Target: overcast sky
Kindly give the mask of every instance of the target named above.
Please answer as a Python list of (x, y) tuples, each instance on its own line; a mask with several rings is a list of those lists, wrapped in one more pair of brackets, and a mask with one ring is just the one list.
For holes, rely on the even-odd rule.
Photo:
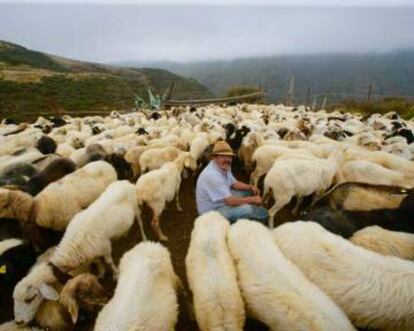
[[(148, 5), (149, 0), (121, 0), (125, 5), (115, 5), (113, 0), (89, 0), (69, 1), (57, 0), (47, 3), (31, 0), (26, 0), (19, 4), (0, 1), (0, 38), (33, 49), (76, 59), (101, 62), (134, 61), (158, 61), (162, 60), (185, 61), (240, 58), (252, 56), (312, 53), (351, 53), (384, 52), (409, 48), (414, 49), (414, 0), (321, 0), (317, 1), (305, 0), (236, 0), (208, 1), (204, 0), (154, 1), (150, 3), (166, 3), (170, 5)], [(178, 3), (189, 3), (192, 5), (173, 5)], [(221, 6), (206, 5), (215, 2)]]

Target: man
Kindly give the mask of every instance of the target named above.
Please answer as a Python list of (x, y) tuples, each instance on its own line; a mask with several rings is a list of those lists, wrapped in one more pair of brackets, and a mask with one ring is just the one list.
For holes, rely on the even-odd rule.
[(197, 181), (196, 192), (196, 199), (199, 215), (214, 210), (218, 211), (232, 223), (236, 222), (238, 219), (245, 218), (258, 221), (265, 223), (268, 217), (268, 213), (266, 209), (259, 206), (262, 202), (259, 190), (255, 186), (244, 183), (235, 179), (231, 171), (231, 166), (234, 154), (230, 146), (225, 141), (218, 141), (214, 146), (211, 156), (212, 159), (207, 166), (201, 173)]

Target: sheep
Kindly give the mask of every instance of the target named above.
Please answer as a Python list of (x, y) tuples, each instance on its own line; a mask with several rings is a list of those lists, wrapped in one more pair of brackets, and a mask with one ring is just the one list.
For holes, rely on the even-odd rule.
[(50, 184), (39, 193), (33, 200), (34, 204), (31, 221), (42, 227), (52, 229), (56, 231), (64, 231), (72, 218), (76, 213), (89, 206), (107, 187), (111, 183), (117, 180), (117, 176), (116, 172), (112, 166), (106, 162), (102, 161), (96, 161), (88, 164), (72, 173), (65, 176), (59, 180)]
[(297, 204), (293, 211), (295, 214), (303, 198), (315, 192), (314, 201), (326, 191), (331, 185), (339, 169), (343, 156), (342, 151), (337, 151), (332, 153), (327, 160), (317, 159), (286, 159), (280, 160), (274, 164), (267, 174), (264, 181), (264, 190), (263, 195), (266, 196), (271, 188), (275, 198), (275, 202), (269, 211), (269, 225), (273, 229), (275, 214), (287, 204), (295, 195), (297, 198)]
[(283, 256), (268, 229), (259, 223), (246, 220), (240, 220), (231, 227), (228, 234), (228, 245), (236, 265), (239, 282), (246, 304), (246, 308), (249, 315), (263, 322), (272, 330), (318, 330), (322, 331), (329, 330), (355, 330), (342, 310), (324, 293), (315, 285), (308, 280), (296, 266)]
[(122, 256), (120, 263), (120, 274), (113, 298), (104, 307), (97, 317), (94, 329), (96, 331), (112, 331), (133, 330), (150, 331), (154, 330), (165, 331), (174, 330), (178, 315), (178, 306), (176, 292), (180, 282), (173, 269), (168, 250), (160, 244), (151, 242), (146, 242), (137, 245)]
[(253, 166), (254, 166), (252, 158), (254, 151), (260, 146), (264, 144), (264, 140), (261, 136), (261, 135), (256, 132), (249, 132), (246, 136), (242, 143), (242, 144), (238, 151), (238, 158), (243, 162), (246, 172), (249, 173), (253, 170)]
[(200, 330), (243, 330), (245, 318), (244, 305), (243, 301), (237, 281), (237, 275), (233, 261), (229, 253), (226, 240), (229, 227), (229, 222), (219, 213), (214, 211), (199, 216), (195, 221), (190, 244), (185, 261), (189, 285), (193, 295), (196, 319)]
[(414, 206), (413, 202), (414, 192), (398, 186), (392, 186), (376, 185), (360, 183), (344, 183), (334, 187), (324, 195), (322, 199), (317, 202), (317, 209), (304, 213), (305, 218), (316, 222), (320, 224), (326, 229), (345, 238), (349, 238), (355, 232), (367, 226), (378, 225), (388, 230), (414, 233), (414, 225), (412, 221), (412, 215), (414, 211)]
[(273, 230), (273, 234), (275, 241), (284, 255), (299, 267), (306, 276), (318, 286), (338, 304), (357, 327), (384, 330), (414, 330), (414, 324), (414, 265), (409, 261), (405, 261), (395, 257), (383, 256), (355, 245), (344, 239), (325, 230), (318, 223), (297, 221), (292, 223), (286, 223)]
[(25, 277), (15, 286), (13, 294), (14, 304), (14, 315), (16, 323), (26, 325), (34, 319), (39, 308), (45, 299), (55, 301), (59, 298), (58, 293), (54, 286), (56, 285), (57, 280), (51, 268), (47, 263), (47, 257), (43, 261), (38, 259), (38, 261), (32, 268), (26, 277)]
[(128, 149), (124, 157), (125, 159), (130, 165), (132, 169), (133, 174), (133, 178), (136, 179), (138, 178), (141, 172), (139, 161), (140, 157), (141, 157), (142, 153), (151, 148), (152, 147), (146, 146), (137, 146), (130, 149)]
[(20, 162), (22, 163), (13, 164), (7, 167), (1, 172), (0, 177), (0, 186), (9, 185), (15, 185), (19, 186), (21, 185), (25, 185), (30, 178), (35, 175), (38, 171), (35, 166), (29, 163), (25, 162)]
[[(179, 191), (181, 183), (181, 174), (185, 168), (192, 167), (192, 162), (194, 161), (189, 152), (182, 152), (174, 161), (165, 163), (160, 169), (154, 170), (143, 175), (136, 181), (136, 189), (138, 201), (138, 205), (141, 206), (145, 203), (150, 207), (153, 213), (153, 216), (151, 224), (157, 235), (160, 240), (167, 241), (168, 237), (163, 233), (160, 227), (160, 217), (165, 207), (166, 202), (169, 202), (176, 198), (176, 206), (178, 211), (182, 211), (179, 201)], [(142, 215), (138, 215), (139, 219)], [(192, 168), (194, 171), (195, 167)]]
[(54, 160), (47, 166), (41, 171), (32, 177), (24, 186), (24, 190), (33, 196), (37, 195), (41, 191), (49, 184), (58, 180), (66, 175), (75, 171), (76, 169), (76, 164), (69, 159), (61, 157)]
[(70, 145), (66, 143), (61, 143), (60, 145), (59, 143), (56, 149), (56, 154), (63, 156), (61, 157), (65, 157), (69, 158), (73, 152), (74, 153), (76, 150), (76, 149)]
[(133, 171), (131, 166), (120, 153), (111, 153), (107, 155), (106, 155), (104, 159), (107, 162), (113, 166), (116, 171), (118, 180), (132, 180), (133, 178)]
[(342, 181), (349, 182), (359, 182), (372, 184), (387, 185), (394, 185), (408, 188), (413, 187), (414, 181), (414, 176), (406, 176), (399, 171), (391, 170), (380, 165), (375, 163), (363, 160), (355, 160), (353, 161), (349, 161), (344, 164), (342, 168)]
[(43, 330), (36, 327), (28, 326), (20, 326), (15, 323), (17, 322), (11, 321), (7, 322), (6, 322), (0, 325), (0, 331), (43, 331)]
[(95, 277), (86, 276), (85, 272), (89, 271), (89, 265), (77, 269), (70, 273), (69, 277), (75, 277), (67, 282), (63, 287), (56, 276), (53, 266), (50, 264), (50, 260), (55, 252), (56, 247), (52, 247), (38, 257), (36, 263), (29, 272), (15, 287), (13, 292), (15, 321), (19, 324), (25, 325), (35, 320), (37, 324), (43, 328), (48, 328), (52, 330), (63, 330), (72, 329), (74, 323), (71, 320), (71, 316), (77, 316), (77, 307), (81, 306), (91, 311), (95, 310), (94, 305), (102, 305), (108, 296)]
[(371, 226), (362, 229), (354, 233), (352, 237), (349, 240), (354, 244), (384, 255), (396, 256), (403, 259), (412, 260), (414, 259), (414, 235), (409, 233), (390, 231), (377, 226)]
[[(132, 225), (135, 219), (140, 213), (137, 207), (137, 199), (134, 185), (125, 180), (115, 182), (109, 185), (99, 198), (95, 201), (86, 209), (75, 215), (66, 230), (63, 237), (51, 259), (51, 263), (61, 271), (67, 273), (102, 256), (112, 269), (114, 277), (117, 278), (118, 271), (113, 261), (112, 256), (111, 239), (115, 239), (125, 235)], [(141, 221), (139, 223), (140, 229), (144, 240), (145, 236)]]
[(107, 154), (107, 152), (104, 147), (100, 144), (94, 143), (96, 144), (92, 144), (88, 145), (86, 148), (81, 148), (74, 151), (70, 156), (71, 159), (76, 163), (78, 167), (81, 167), (92, 161), (96, 161), (104, 159)]
[(47, 136), (43, 135), (37, 142), (36, 147), (41, 153), (46, 154), (51, 154), (55, 153), (57, 146), (56, 142), (51, 138)]
[(44, 155), (38, 151), (28, 151), (28, 152), (13, 156), (1, 157), (0, 164), (0, 172), (4, 171), (6, 169), (14, 166), (20, 163), (32, 163), (37, 160), (44, 158)]
[[(109, 294), (103, 286), (99, 282), (95, 275), (88, 273), (82, 273), (71, 279), (63, 286), (59, 296), (59, 302), (65, 310), (69, 312), (73, 325), (77, 322), (80, 308), (84, 309), (89, 312), (95, 312), (97, 308), (105, 305), (110, 300)], [(46, 323), (40, 323), (40, 325), (44, 325)]]
[(199, 160), (203, 152), (207, 149), (210, 144), (208, 137), (208, 134), (204, 132), (198, 132), (194, 138), (192, 140), (190, 146), (190, 152), (192, 156), (195, 160)]
[(362, 150), (350, 149), (345, 152), (345, 160), (349, 161), (352, 160), (363, 160), (371, 162), (376, 163), (388, 169), (398, 171), (406, 175), (414, 175), (414, 164), (410, 161), (396, 155), (391, 154), (383, 151), (379, 151), (369, 152)]
[(32, 248), (23, 242), (23, 240), (15, 238), (11, 238), (0, 241), (0, 283), (1, 287), (6, 286), (12, 287), (26, 275), (30, 268), (36, 262), (36, 255)]
[(181, 152), (180, 150), (171, 146), (160, 148), (152, 148), (145, 151), (141, 154), (139, 161), (139, 165), (142, 173), (156, 169), (158, 169), (167, 162), (173, 161)]
[(268, 172), (271, 168), (276, 159), (283, 155), (291, 155), (295, 157), (299, 157), (304, 156), (304, 157), (315, 158), (310, 152), (303, 150), (292, 150), (283, 146), (275, 145), (265, 145), (257, 148), (253, 154), (252, 159), (255, 164), (255, 168), (251, 174), (250, 181), (253, 184), (257, 186), (259, 179)]

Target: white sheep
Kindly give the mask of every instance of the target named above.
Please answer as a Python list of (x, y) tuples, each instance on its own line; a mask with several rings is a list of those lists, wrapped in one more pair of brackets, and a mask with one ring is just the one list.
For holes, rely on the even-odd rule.
[(76, 213), (88, 207), (91, 203), (97, 199), (110, 183), (116, 181), (117, 177), (116, 171), (109, 163), (102, 161), (96, 161), (88, 164), (82, 168), (65, 176), (59, 180), (50, 184), (39, 193), (34, 199), (35, 210), (33, 215), (33, 219), (39, 226), (52, 229), (58, 231), (64, 231), (70, 221)]
[[(57, 248), (53, 247), (38, 257), (37, 261), (26, 277), (21, 280), (15, 287), (13, 295), (14, 301), (14, 311), (15, 321), (21, 324), (26, 325), (34, 319), (36, 324), (43, 328), (58, 331), (71, 329), (72, 323), (69, 316), (77, 317), (77, 309), (79, 304), (85, 307), (84, 301), (88, 301), (91, 305), (86, 305), (90, 311), (94, 305), (102, 305), (102, 300), (107, 301), (108, 299), (105, 291), (94, 276), (85, 273), (85, 271), (89, 271), (89, 265), (75, 270), (69, 276), (76, 276), (62, 287), (58, 281), (49, 262), (56, 249)], [(62, 290), (60, 299), (62, 303), (58, 302), (60, 289)]]
[(350, 160), (363, 160), (371, 162), (376, 163), (391, 170), (399, 171), (403, 174), (408, 175), (414, 175), (414, 163), (401, 157), (382, 151), (376, 151), (370, 152), (362, 150), (356, 149), (349, 149), (345, 154), (345, 159), (349, 161)]
[(246, 303), (246, 308), (249, 315), (265, 323), (272, 330), (315, 330), (326, 331), (355, 330), (344, 313), (333, 301), (316, 286), (308, 280), (296, 266), (283, 256), (268, 229), (259, 223), (246, 220), (240, 220), (232, 226), (228, 234), (228, 244), (232, 255), (235, 261), (238, 274), (239, 283)]
[(168, 250), (159, 243), (146, 242), (137, 245), (122, 256), (120, 263), (120, 274), (114, 295), (107, 305), (102, 309), (97, 318), (94, 331), (120, 331), (129, 330), (152, 331), (169, 331), (174, 330), (178, 315), (178, 306), (176, 292), (180, 282), (173, 269)]
[(198, 132), (194, 138), (191, 142), (190, 147), (190, 152), (193, 157), (195, 160), (199, 160), (202, 154), (210, 144), (208, 134), (204, 132)]
[(160, 148), (152, 148), (147, 150), (142, 153), (139, 159), (139, 164), (141, 172), (142, 173), (153, 170), (158, 169), (164, 164), (168, 162), (172, 161), (181, 153), (183, 152), (178, 149), (172, 146)]
[(398, 331), (414, 329), (414, 263), (394, 257), (383, 256), (355, 245), (345, 239), (329, 232), (315, 222), (299, 222), (286, 223), (273, 230), (274, 239), (284, 255), (301, 269), (304, 274), (334, 300), (345, 312), (357, 327)]
[(297, 202), (293, 212), (296, 213), (303, 197), (313, 194), (315, 202), (332, 184), (337, 173), (340, 169), (340, 165), (344, 156), (341, 151), (334, 151), (328, 159), (306, 158), (302, 158), (298, 159), (294, 158), (280, 159), (274, 164), (267, 174), (264, 180), (264, 190), (263, 195), (266, 196), (271, 188), (275, 199), (275, 204), (269, 209), (269, 223), (271, 228), (273, 228), (275, 214), (291, 201), (292, 197), (297, 197)]
[(154, 170), (143, 175), (137, 180), (136, 189), (139, 207), (145, 203), (151, 208), (153, 215), (151, 224), (160, 240), (168, 241), (168, 237), (162, 232), (160, 225), (160, 217), (165, 207), (166, 203), (171, 201), (176, 198), (177, 211), (182, 211), (179, 201), (179, 191), (181, 183), (181, 174), (185, 168), (192, 167), (192, 162), (194, 161), (189, 152), (182, 152), (174, 161), (165, 163), (160, 169)]
[(70, 221), (75, 214), (85, 208), (97, 198), (106, 188), (110, 183), (115, 181), (117, 177), (116, 171), (109, 163), (102, 161), (97, 161), (90, 163), (84, 167), (76, 171), (65, 176), (59, 180), (50, 184), (33, 198), (30, 195), (23, 192), (5, 189), (0, 189), (0, 217), (8, 217), (15, 218), (24, 222), (33, 222), (42, 227), (52, 229), (58, 231), (64, 231)]
[(342, 181), (351, 182), (359, 182), (372, 184), (385, 185), (394, 185), (403, 187), (408, 188), (412, 187), (414, 183), (414, 177), (411, 176), (411, 178), (398, 171), (389, 169), (382, 166), (376, 163), (371, 162), (363, 160), (353, 160), (345, 163), (342, 167)]
[(44, 331), (41, 329), (36, 327), (28, 326), (19, 326), (16, 322), (12, 321), (8, 321), (10, 322), (6, 322), (0, 325), (0, 331)]
[(51, 267), (47, 264), (54, 249), (50, 249), (38, 258), (37, 262), (26, 276), (15, 286), (13, 294), (14, 304), (14, 318), (17, 323), (26, 325), (34, 319), (39, 308), (45, 299), (55, 301), (59, 298), (58, 293), (55, 287), (57, 280), (53, 272)]
[(202, 215), (197, 218), (194, 224), (194, 228), (191, 235), (191, 240), (185, 262), (186, 266), (187, 276), (190, 288), (193, 294), (193, 300), (198, 327), (203, 331), (212, 330), (243, 330), (245, 318), (244, 305), (243, 301), (237, 281), (237, 276), (235, 267), (227, 246), (227, 233), (229, 229), (229, 222), (219, 213), (214, 211)]
[(383, 255), (395, 256), (403, 259), (412, 260), (414, 259), (414, 235), (410, 233), (392, 231), (384, 229), (378, 226), (371, 226), (362, 229), (354, 233), (349, 239), (352, 243)]
[[(102, 256), (112, 269), (116, 278), (117, 275), (117, 269), (113, 261), (111, 253), (112, 253), (111, 239), (115, 239), (125, 235), (132, 225), (139, 212), (137, 205), (137, 199), (134, 185), (125, 180), (115, 182), (108, 186), (104, 193), (86, 209), (75, 215), (65, 232), (63, 237), (51, 259), (52, 264), (62, 271), (67, 273)], [(144, 234), (142, 223), (139, 223), (141, 231)]]
[(126, 161), (130, 164), (132, 169), (134, 178), (138, 178), (141, 172), (139, 161), (142, 154), (147, 150), (151, 148), (152, 147), (146, 146), (137, 146), (130, 149), (128, 149), (124, 157)]
[(294, 150), (284, 146), (278, 145), (264, 145), (257, 148), (253, 154), (252, 159), (253, 163), (255, 163), (255, 168), (251, 174), (250, 181), (253, 184), (257, 186), (259, 179), (269, 171), (276, 160), (280, 157), (289, 155), (295, 157), (305, 157), (314, 158), (313, 154), (305, 150), (295, 149)]

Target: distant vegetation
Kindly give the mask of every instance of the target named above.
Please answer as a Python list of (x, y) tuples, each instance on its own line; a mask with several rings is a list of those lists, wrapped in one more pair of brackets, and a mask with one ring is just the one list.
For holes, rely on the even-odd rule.
[[(241, 96), (254, 93), (260, 91), (258, 87), (252, 86), (233, 86), (228, 89), (225, 95), (225, 97), (234, 97)], [(261, 98), (256, 98), (258, 99), (252, 99), (248, 102), (250, 103), (256, 103), (261, 102)]]
[(193, 79), (187, 79), (162, 69), (142, 69), (120, 68), (60, 58), (29, 50), (20, 46), (0, 41), (0, 117), (11, 117), (17, 120), (24, 120), (27, 113), (35, 114), (46, 113), (79, 113), (94, 111), (128, 110), (134, 107), (135, 93), (145, 100), (148, 98), (147, 89), (151, 88), (156, 94), (161, 94), (174, 82), (174, 89), (173, 98), (178, 99), (203, 98), (213, 97), (211, 93), (203, 86)]
[(393, 97), (388, 97), (381, 100), (377, 100), (372, 102), (360, 102), (353, 100), (346, 100), (342, 102), (329, 106), (327, 110), (333, 110), (337, 109), (345, 112), (349, 112), (365, 114), (367, 115), (377, 113), (384, 114), (388, 112), (394, 111), (398, 113), (405, 119), (410, 119), (414, 117), (414, 102), (407, 101), (403, 98)]
[[(152, 65), (195, 79), (208, 88), (217, 96), (223, 96), (231, 86), (242, 85), (257, 86), (261, 80), (269, 102), (279, 102), (286, 98), (290, 80), (293, 75), (295, 79), (294, 99), (300, 103), (305, 101), (308, 87), (312, 96), (331, 93), (328, 99), (328, 104), (339, 100), (343, 100), (351, 97), (359, 100), (366, 99), (369, 83), (373, 82), (372, 94), (377, 98), (381, 96), (414, 96), (414, 50), (403, 51), (383, 54), (341, 55), (331, 54), (282, 56), (240, 59), (229, 61), (196, 62), (184, 63), (165, 62), (153, 63)], [(133, 61), (127, 64), (133, 66)]]

